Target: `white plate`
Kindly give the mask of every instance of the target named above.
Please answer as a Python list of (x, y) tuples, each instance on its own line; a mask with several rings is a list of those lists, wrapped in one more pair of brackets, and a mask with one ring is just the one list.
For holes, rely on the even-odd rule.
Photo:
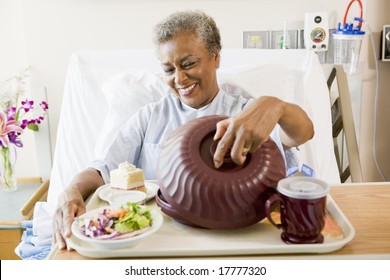
[(145, 192), (139, 191), (127, 191), (122, 193), (114, 193), (109, 196), (109, 201), (108, 201), (111, 206), (117, 206), (118, 208), (122, 205), (126, 206), (125, 205), (129, 202), (132, 203), (141, 204), (145, 203), (146, 199), (147, 196)]
[(143, 242), (132, 248), (128, 248), (112, 250), (104, 250), (91, 245), (72, 236), (68, 241), (69, 245), (80, 254), (87, 257), (94, 258), (133, 257), (155, 257), (213, 256), (266, 255), (295, 254), (306, 253), (317, 254), (321, 254), (337, 251), (352, 240), (356, 231), (331, 197), (328, 195), (327, 204), (327, 208), (343, 231), (344, 235), (342, 239), (334, 239), (329, 236), (327, 236), (322, 244), (306, 244), (288, 245), (283, 242), (280, 237), (281, 231), (269, 224), (262, 222), (242, 229), (232, 230), (214, 230), (194, 228), (180, 224), (167, 215), (164, 215), (164, 223), (158, 232), (148, 238), (147, 242)]
[[(102, 250), (108, 250), (124, 248), (129, 248), (133, 247), (139, 243), (145, 238), (151, 235), (160, 229), (161, 225), (162, 227), (163, 219), (162, 214), (158, 211), (153, 209), (150, 212), (153, 220), (151, 228), (144, 232), (136, 236), (131, 237), (122, 239), (104, 240), (93, 238), (86, 236), (80, 231), (79, 226), (79, 220), (77, 219), (73, 222), (71, 228), (72, 232), (72, 236), (74, 236), (79, 240), (92, 247)], [(102, 213), (106, 209), (118, 209), (118, 207), (112, 206), (106, 206), (85, 213), (78, 218), (95, 218), (98, 213)]]
[[(147, 194), (146, 201), (147, 201), (155, 197), (159, 188), (159, 187), (155, 181), (146, 180), (145, 182), (145, 186), (147, 190), (146, 196)], [(99, 198), (103, 200), (108, 202), (109, 201), (109, 197), (111, 194), (111, 188), (110, 184), (107, 184), (100, 187), (98, 193)], [(121, 192), (121, 190), (116, 190), (116, 192)], [(123, 192), (128, 192), (125, 190), (123, 190)]]

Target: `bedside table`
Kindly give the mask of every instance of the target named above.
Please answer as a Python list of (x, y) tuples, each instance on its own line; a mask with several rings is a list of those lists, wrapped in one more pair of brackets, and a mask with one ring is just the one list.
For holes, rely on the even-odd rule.
[(43, 183), (42, 182), (41, 178), (21, 178), (17, 180), (18, 187), (17, 191), (9, 193), (4, 191), (0, 191), (0, 259), (2, 260), (21, 259), (15, 254), (14, 250), (21, 241), (22, 234), (24, 230), (21, 225), (23, 221), (31, 219), (34, 211), (34, 206), (37, 201), (46, 201), (49, 184), (49, 179)]

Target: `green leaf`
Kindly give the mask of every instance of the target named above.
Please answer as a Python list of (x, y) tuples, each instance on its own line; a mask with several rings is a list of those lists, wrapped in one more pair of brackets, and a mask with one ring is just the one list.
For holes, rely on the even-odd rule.
[(37, 124), (30, 124), (26, 127), (33, 131), (38, 131), (39, 129)]

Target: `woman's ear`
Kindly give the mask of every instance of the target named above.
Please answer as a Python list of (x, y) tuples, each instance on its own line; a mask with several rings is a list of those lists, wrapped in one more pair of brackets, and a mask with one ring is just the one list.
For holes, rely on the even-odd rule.
[(220, 53), (221, 52), (217, 51), (214, 56), (216, 57), (214, 57), (216, 64), (216, 68), (219, 68), (220, 64)]

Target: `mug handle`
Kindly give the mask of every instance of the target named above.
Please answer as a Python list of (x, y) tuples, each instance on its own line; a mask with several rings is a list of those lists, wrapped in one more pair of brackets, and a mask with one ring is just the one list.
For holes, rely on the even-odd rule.
[(279, 203), (283, 203), (283, 201), (279, 196), (278, 194), (274, 194), (268, 199), (267, 200), (265, 204), (265, 209), (266, 215), (268, 219), (271, 223), (273, 225), (279, 229), (283, 228), (282, 227), (282, 224), (276, 224), (272, 218), (271, 215), (271, 211), (273, 204), (279, 202)]

